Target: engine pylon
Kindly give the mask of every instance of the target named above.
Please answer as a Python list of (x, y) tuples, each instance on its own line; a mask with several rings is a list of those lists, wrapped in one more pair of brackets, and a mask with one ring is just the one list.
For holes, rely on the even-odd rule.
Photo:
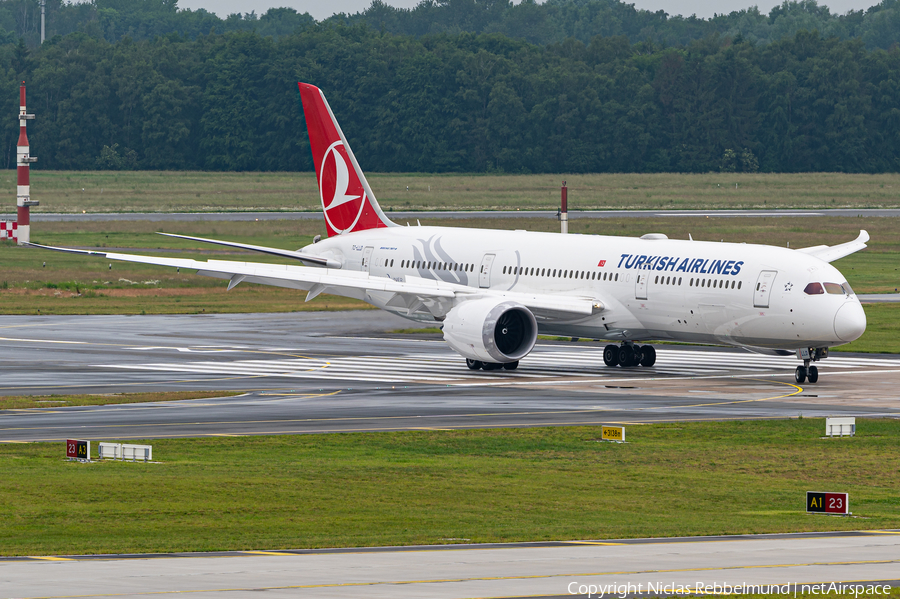
[(30, 163), (37, 161), (35, 157), (30, 156), (30, 148), (26, 128), (27, 120), (34, 120), (34, 115), (26, 112), (26, 89), (24, 80), (20, 87), (20, 104), (19, 117), (20, 133), (17, 144), (17, 244), (22, 245), (30, 242), (30, 207), (39, 205), (38, 201), (30, 200)]

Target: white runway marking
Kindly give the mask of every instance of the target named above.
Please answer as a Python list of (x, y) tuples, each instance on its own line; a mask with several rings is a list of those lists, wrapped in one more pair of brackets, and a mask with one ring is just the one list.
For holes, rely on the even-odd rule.
[[(800, 362), (794, 357), (765, 356), (740, 352), (714, 352), (657, 348), (657, 361), (655, 367), (609, 368), (603, 364), (601, 347), (564, 348), (544, 345), (538, 347), (522, 361), (516, 371), (501, 370), (486, 372), (468, 370), (462, 358), (449, 351), (443, 354), (407, 354), (400, 357), (372, 356), (353, 356), (324, 359), (315, 358), (200, 361), (187, 358), (179, 361), (145, 364), (106, 364), (101, 367), (131, 370), (144, 370), (198, 374), (268, 376), (272, 377), (372, 382), (418, 383), (493, 382), (505, 380), (542, 379), (582, 377), (622, 377), (630, 374), (681, 377), (717, 375), (791, 373)], [(822, 368), (842, 370), (864, 368), (890, 369), (900, 367), (900, 360), (876, 358), (844, 357), (833, 355), (819, 364)]]

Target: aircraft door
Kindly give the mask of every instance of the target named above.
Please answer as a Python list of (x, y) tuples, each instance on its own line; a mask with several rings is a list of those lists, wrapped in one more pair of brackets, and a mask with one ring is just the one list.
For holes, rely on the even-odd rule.
[(770, 294), (773, 286), (777, 271), (765, 270), (760, 272), (754, 293), (754, 307), (761, 308), (768, 308)]
[(635, 299), (642, 300), (647, 300), (647, 292), (649, 273), (647, 272), (636, 272), (635, 291)]
[(491, 267), (495, 257), (495, 254), (485, 254), (482, 260), (479, 273), (479, 288), (490, 288), (490, 275)]
[(362, 267), (362, 271), (366, 272), (370, 271), (371, 258), (374, 248), (373, 246), (368, 246), (364, 248), (361, 267)]

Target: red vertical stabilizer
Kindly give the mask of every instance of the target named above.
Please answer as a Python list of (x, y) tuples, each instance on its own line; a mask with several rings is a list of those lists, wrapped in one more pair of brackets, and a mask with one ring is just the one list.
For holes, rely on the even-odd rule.
[(327, 229), (329, 237), (345, 233), (383, 227), (396, 226), (383, 214), (321, 90), (313, 85), (298, 83), (301, 96)]

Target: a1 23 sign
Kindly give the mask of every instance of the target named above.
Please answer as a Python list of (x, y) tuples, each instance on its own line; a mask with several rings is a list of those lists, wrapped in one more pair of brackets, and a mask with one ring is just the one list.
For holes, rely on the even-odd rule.
[(807, 497), (806, 502), (807, 512), (820, 513), (845, 514), (849, 514), (849, 497), (848, 493), (821, 492), (807, 492)]

